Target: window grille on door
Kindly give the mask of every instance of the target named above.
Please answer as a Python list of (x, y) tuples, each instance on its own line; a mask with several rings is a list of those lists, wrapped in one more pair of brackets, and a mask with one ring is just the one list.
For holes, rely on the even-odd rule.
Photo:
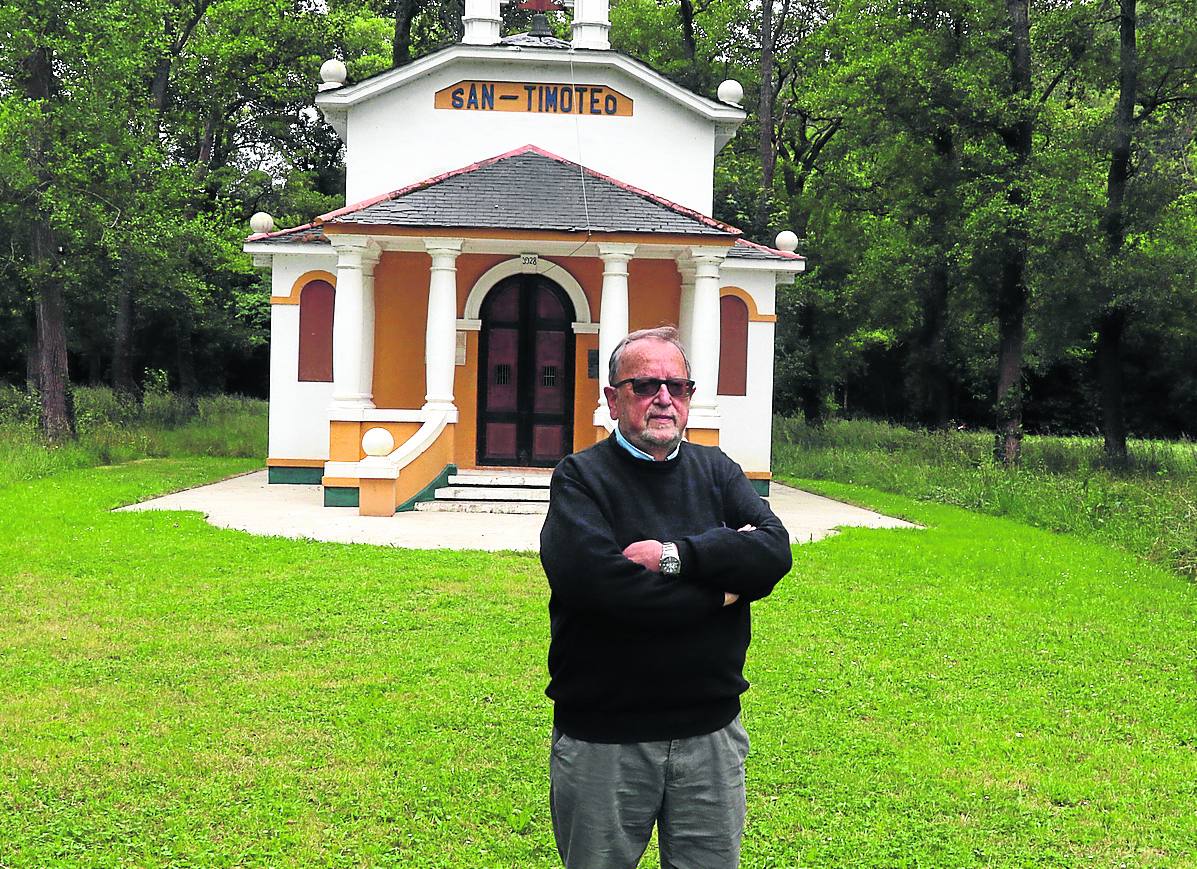
[(507, 385), (511, 384), (512, 368), (511, 364), (498, 364), (495, 370), (495, 381), (496, 385)]

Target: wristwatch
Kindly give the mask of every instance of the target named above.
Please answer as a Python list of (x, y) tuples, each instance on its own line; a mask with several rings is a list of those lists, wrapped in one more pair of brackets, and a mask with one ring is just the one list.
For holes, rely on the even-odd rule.
[(662, 545), (662, 550), (659, 565), (659, 572), (664, 575), (676, 575), (680, 574), (681, 566), (677, 545), (672, 542), (667, 542)]

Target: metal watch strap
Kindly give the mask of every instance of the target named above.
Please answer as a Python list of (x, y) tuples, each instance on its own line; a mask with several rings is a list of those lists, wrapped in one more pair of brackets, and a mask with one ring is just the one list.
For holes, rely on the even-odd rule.
[(659, 565), (659, 573), (667, 575), (676, 575), (680, 573), (681, 566), (679, 553), (676, 543), (671, 542), (667, 542), (662, 544), (662, 548)]

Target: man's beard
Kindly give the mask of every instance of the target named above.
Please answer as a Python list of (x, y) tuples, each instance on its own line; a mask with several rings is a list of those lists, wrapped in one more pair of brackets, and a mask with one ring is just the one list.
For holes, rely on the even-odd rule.
[(682, 441), (682, 434), (675, 423), (669, 430), (653, 429), (647, 424), (643, 425), (628, 438), (630, 442), (647, 452), (652, 448), (665, 448), (667, 452), (671, 452)]

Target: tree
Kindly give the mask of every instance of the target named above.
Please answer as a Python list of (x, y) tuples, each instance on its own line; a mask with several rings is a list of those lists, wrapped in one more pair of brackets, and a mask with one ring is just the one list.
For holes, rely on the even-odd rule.
[[(1100, 388), (1105, 453), (1113, 460), (1124, 461), (1127, 455), (1122, 353), (1126, 328), (1137, 307), (1135, 299), (1144, 295), (1125, 285), (1118, 273), (1128, 267), (1126, 252), (1128, 225), (1141, 231), (1149, 229), (1141, 215), (1137, 228), (1127, 199), (1137, 191), (1132, 181), (1136, 151), (1141, 165), (1150, 162), (1150, 157), (1135, 139), (1138, 129), (1164, 108), (1181, 103), (1197, 103), (1197, 26), (1193, 21), (1192, 10), (1165, 2), (1151, 9), (1150, 55), (1142, 59), (1139, 49), (1139, 16), (1137, 0), (1118, 0), (1117, 98), (1110, 121), (1105, 205), (1101, 220), (1106, 266), (1098, 292), (1099, 306), (1096, 321), (1095, 360)], [(1143, 178), (1137, 190), (1144, 196), (1151, 179)], [(1154, 174), (1143, 166), (1143, 175)]]

